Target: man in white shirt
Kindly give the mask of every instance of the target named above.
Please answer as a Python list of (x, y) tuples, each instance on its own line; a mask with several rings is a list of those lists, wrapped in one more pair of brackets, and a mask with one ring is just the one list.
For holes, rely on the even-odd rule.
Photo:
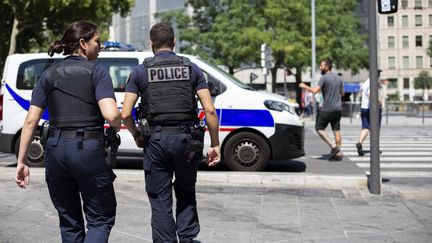
[[(362, 129), (359, 136), (356, 146), (359, 157), (364, 155), (362, 144), (366, 138), (369, 133), (370, 125), (370, 79), (367, 79), (362, 85), (360, 90), (361, 94), (361, 111)], [(382, 108), (384, 104), (385, 95), (381, 84), (387, 84), (387, 80), (382, 80), (378, 90), (379, 94), (379, 121), (381, 125), (381, 120)]]

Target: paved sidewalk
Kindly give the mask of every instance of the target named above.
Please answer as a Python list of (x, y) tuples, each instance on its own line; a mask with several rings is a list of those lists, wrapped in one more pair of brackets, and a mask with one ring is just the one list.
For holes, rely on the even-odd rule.
[[(291, 186), (279, 184), (268, 185), (264, 187), (259, 185), (244, 187), (203, 183), (203, 178), (214, 176), (214, 172), (203, 172), (200, 175), (197, 191), (201, 230), (196, 242), (220, 243), (257, 242), (429, 242), (432, 237), (432, 185), (416, 188), (392, 187), (384, 187), (380, 196), (370, 195), (366, 188), (353, 186), (345, 187), (317, 187)], [(22, 243), (29, 242), (60, 242), (57, 215), (50, 201), (44, 180), (44, 170), (40, 168), (31, 168), (31, 184), (29, 189), (25, 190), (18, 188), (13, 181), (14, 168), (5, 167), (0, 169), (0, 230), (0, 242)], [(143, 171), (115, 170), (118, 177), (115, 182), (115, 186), (118, 204), (118, 215), (109, 242), (151, 242), (150, 210), (148, 201), (144, 191)], [(254, 176), (259, 173), (249, 173)]]

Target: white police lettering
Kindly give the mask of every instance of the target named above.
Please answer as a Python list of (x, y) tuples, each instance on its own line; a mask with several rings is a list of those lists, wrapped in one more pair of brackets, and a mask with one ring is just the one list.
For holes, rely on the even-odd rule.
[(185, 66), (176, 66), (172, 67), (165, 67), (149, 68), (148, 71), (148, 78), (149, 82), (173, 81), (190, 80), (190, 71), (189, 67)]

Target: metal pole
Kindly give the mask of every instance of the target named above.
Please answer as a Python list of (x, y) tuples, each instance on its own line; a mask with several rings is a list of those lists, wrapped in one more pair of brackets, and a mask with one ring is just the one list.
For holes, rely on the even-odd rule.
[[(311, 42), (312, 40), (311, 47), (312, 51), (311, 72), (312, 79), (311, 81), (311, 85), (315, 86), (317, 85), (316, 80), (316, 49), (315, 22), (315, 0), (311, 0)], [(318, 114), (318, 108), (319, 110), (318, 103), (316, 97), (316, 95), (313, 95), (315, 103), (314, 108), (312, 108), (316, 111), (314, 113), (316, 117)]]
[(425, 109), (425, 89), (423, 86), (423, 97), (422, 101), (423, 99), (422, 104), (423, 102), (422, 107), (422, 123), (424, 126), (425, 113), (424, 115)]
[(285, 82), (287, 82), (286, 78), (287, 74), (286, 75), (286, 71), (284, 68), (283, 72), (284, 78), (284, 96), (287, 97), (288, 97), (287, 87), (287, 83)]
[(370, 175), (368, 178), (368, 186), (370, 194), (380, 194), (381, 192), (380, 160), (379, 153), (379, 116), (378, 93), (378, 72), (377, 67), (378, 63), (377, 59), (377, 19), (376, 8), (377, 0), (369, 0), (369, 60), (370, 82), (370, 103), (371, 101), (370, 110), (370, 143), (371, 147), (370, 160)]

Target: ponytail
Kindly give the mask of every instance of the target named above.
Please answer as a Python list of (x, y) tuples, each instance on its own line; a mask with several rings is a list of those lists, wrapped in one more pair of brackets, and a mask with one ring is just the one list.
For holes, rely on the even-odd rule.
[(68, 55), (73, 54), (75, 50), (79, 48), (79, 39), (83, 39), (87, 41), (94, 37), (98, 30), (96, 25), (92, 23), (83, 21), (76, 21), (69, 25), (66, 29), (61, 40), (56, 41), (49, 47), (48, 51), (48, 55), (52, 57), (56, 53), (58, 54), (63, 53), (63, 55)]
[(55, 41), (49, 48), (48, 50), (48, 54), (51, 58), (55, 53), (59, 54), (63, 52), (64, 50), (63, 43), (60, 41)]

